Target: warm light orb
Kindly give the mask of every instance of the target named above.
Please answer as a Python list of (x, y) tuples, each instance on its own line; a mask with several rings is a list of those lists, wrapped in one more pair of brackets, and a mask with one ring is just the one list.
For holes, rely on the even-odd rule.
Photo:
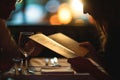
[(81, 0), (71, 0), (70, 3), (70, 5), (73, 15), (74, 18), (77, 18), (82, 15), (80, 14), (83, 14), (83, 4)]
[(71, 12), (67, 4), (63, 3), (65, 4), (60, 5), (58, 12), (58, 17), (61, 23), (65, 24), (69, 24), (71, 22), (72, 18)]
[(57, 14), (53, 15), (52, 15), (49, 20), (50, 24), (53, 25), (61, 25), (61, 24), (58, 18)]

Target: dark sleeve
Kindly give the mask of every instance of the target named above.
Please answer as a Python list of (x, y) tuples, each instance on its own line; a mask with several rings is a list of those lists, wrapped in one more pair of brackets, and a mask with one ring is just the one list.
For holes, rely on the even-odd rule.
[(18, 51), (17, 46), (9, 31), (7, 27), (6, 26), (4, 21), (0, 21), (0, 70), (5, 71), (9, 70), (13, 65), (13, 63), (12, 59), (21, 55), (20, 54)]

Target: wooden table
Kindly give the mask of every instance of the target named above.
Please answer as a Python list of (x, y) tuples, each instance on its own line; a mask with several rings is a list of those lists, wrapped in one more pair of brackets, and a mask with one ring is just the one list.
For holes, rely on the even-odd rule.
[(28, 65), (32, 67), (32, 70), (33, 68), (35, 72), (32, 74), (22, 75), (24, 74), (18, 75), (6, 75), (2, 76), (2, 79), (0, 79), (1, 80), (97, 80), (88, 73), (79, 73), (79, 74), (74, 71), (70, 66), (70, 65), (67, 61), (67, 59), (63, 58), (58, 59), (58, 61), (60, 65), (61, 66), (53, 67), (51, 66), (49, 62), (49, 65), (47, 66), (46, 67), (45, 58), (34, 58), (30, 60), (30, 65)]

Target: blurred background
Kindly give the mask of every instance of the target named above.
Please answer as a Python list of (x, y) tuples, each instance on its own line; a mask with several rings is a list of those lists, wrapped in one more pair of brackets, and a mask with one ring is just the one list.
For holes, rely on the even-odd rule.
[(10, 18), (7, 22), (8, 25), (71, 25), (75, 26), (77, 25), (81, 26), (90, 24), (94, 24), (92, 23), (94, 22), (92, 18), (89, 14), (83, 14), (83, 5), (81, 0), (23, 0), (23, 2), (21, 3), (17, 3), (16, 6), (16, 10), (12, 13)]
[[(94, 45), (94, 47), (98, 50), (100, 47), (99, 33), (97, 31), (95, 26), (94, 25), (94, 19), (88, 14), (84, 14), (83, 11), (83, 3), (80, 1), (82, 0), (24, 0), (20, 3), (16, 3), (16, 10), (12, 12), (12, 13), (8, 21), (7, 22), (8, 28), (10, 29), (13, 36), (17, 43), (18, 43), (19, 33), (22, 32), (32, 32), (36, 33), (40, 32), (46, 35), (49, 35), (54, 34), (59, 32), (64, 34), (79, 42), (89, 41), (90, 43)], [(40, 56), (50, 57), (54, 57), (61, 56), (46, 48), (44, 52), (43, 50), (43, 54), (40, 54)]]

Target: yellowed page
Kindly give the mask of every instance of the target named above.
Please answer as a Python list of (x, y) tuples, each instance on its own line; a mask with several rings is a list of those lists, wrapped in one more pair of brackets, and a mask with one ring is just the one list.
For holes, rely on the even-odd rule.
[(31, 39), (44, 46), (59, 54), (67, 58), (72, 58), (77, 56), (74, 51), (73, 51), (68, 48), (67, 48), (53, 40), (45, 35), (41, 33), (40, 33), (33, 35), (29, 37)]
[(49, 36), (49, 37), (59, 43), (68, 48), (76, 53), (76, 55), (84, 57), (89, 51), (85, 48), (80, 46), (80, 43), (71, 38), (67, 36), (62, 33), (57, 33), (55, 34)]
[(86, 55), (88, 52), (88, 50), (84, 48), (79, 46), (79, 43), (72, 39), (68, 37), (61, 33), (57, 33), (49, 36), (47, 36), (41, 33), (40, 33), (33, 35), (29, 37), (31, 39), (44, 46), (57, 53), (67, 58), (73, 58), (78, 56), (82, 56), (82, 57)]

